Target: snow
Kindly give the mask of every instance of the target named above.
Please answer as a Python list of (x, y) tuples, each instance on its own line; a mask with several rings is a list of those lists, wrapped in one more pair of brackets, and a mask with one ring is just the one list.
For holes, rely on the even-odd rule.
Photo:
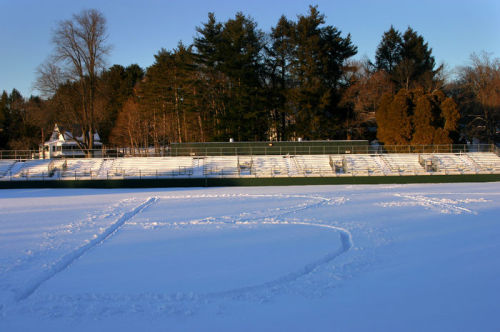
[(0, 331), (115, 331), (198, 331), (202, 330), (241, 331), (309, 330), (320, 331), (497, 331), (500, 325), (498, 299), (500, 292), (500, 187), (498, 183), (459, 184), (377, 185), (163, 189), (50, 189), (0, 191)]

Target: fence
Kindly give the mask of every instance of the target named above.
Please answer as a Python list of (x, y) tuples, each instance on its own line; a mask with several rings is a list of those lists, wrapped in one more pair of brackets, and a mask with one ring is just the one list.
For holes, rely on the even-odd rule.
[[(476, 144), (472, 145), (464, 144), (430, 145), (351, 145), (347, 144), (339, 145), (321, 145), (321, 144), (305, 146), (297, 143), (284, 146), (276, 146), (272, 144), (264, 146), (211, 146), (207, 144), (204, 146), (180, 148), (172, 149), (168, 147), (158, 148), (138, 148), (134, 149), (128, 148), (119, 148), (94, 150), (91, 155), (106, 158), (133, 157), (157, 157), (180, 156), (217, 156), (260, 155), (310, 155), (359, 154), (409, 153), (453, 153), (478, 152), (493, 152), (500, 156), (500, 148), (492, 144)], [(44, 158), (37, 150), (0, 150), (0, 159), (27, 160)], [(69, 151), (58, 158), (82, 158), (82, 154), (76, 154)]]

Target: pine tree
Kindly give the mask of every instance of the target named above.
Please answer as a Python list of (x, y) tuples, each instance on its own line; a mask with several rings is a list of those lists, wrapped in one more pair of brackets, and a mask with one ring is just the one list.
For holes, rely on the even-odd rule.
[(320, 14), (316, 7), (310, 6), (309, 16), (299, 16), (293, 39), (294, 45), (293, 58), (291, 66), (291, 73), (294, 86), (291, 91), (291, 100), (295, 109), (296, 136), (311, 139), (322, 139), (338, 137), (340, 125), (346, 114), (339, 106), (341, 95), (341, 77), (345, 60), (356, 54), (357, 50), (351, 43), (350, 35), (344, 38), (339, 30), (331, 26), (321, 27), (324, 22), (324, 15)]
[(385, 32), (379, 45), (376, 52), (376, 66), (377, 70), (382, 70), (388, 73), (392, 79), (397, 85), (397, 89), (404, 88), (407, 90), (418, 87), (422, 87), (428, 90), (432, 90), (440, 83), (438, 75), (443, 66), (436, 68), (435, 60), (432, 54), (432, 50), (425, 41), (426, 40), (409, 26), (403, 35), (392, 26), (389, 30)]
[(382, 70), (388, 73), (392, 74), (397, 66), (402, 60), (402, 46), (403, 42), (402, 37), (400, 32), (398, 31), (391, 25), (390, 29), (383, 34), (382, 40), (377, 48), (375, 57), (377, 70)]
[(7, 146), (8, 137), (7, 134), (7, 125), (8, 103), (8, 96), (6, 91), (4, 90), (0, 98), (0, 149), (5, 149)]
[(411, 142), (412, 145), (425, 145), (433, 143), (436, 129), (432, 124), (434, 118), (434, 114), (433, 105), (429, 95), (421, 95), (417, 100), (414, 113), (413, 119), (414, 133)]
[(426, 93), (421, 89), (417, 89), (409, 91), (402, 89), (394, 96), (390, 94), (385, 94), (382, 98), (381, 102), (376, 114), (378, 127), (377, 137), (382, 142), (389, 145), (405, 145), (409, 144), (416, 145), (445, 144), (451, 143), (457, 138), (456, 133), (459, 115), (455, 102), (451, 98), (447, 98), (442, 91), (437, 90), (432, 93)]
[(269, 77), (269, 95), (268, 100), (271, 102), (267, 105), (271, 110), (271, 130), (275, 130), (276, 138), (280, 141), (289, 139), (294, 131), (292, 123), (292, 118), (293, 112), (288, 101), (289, 97), (289, 92), (291, 85), (291, 74), (290, 70), (293, 54), (293, 35), (295, 28), (295, 23), (282, 16), (279, 20), (276, 26), (272, 28), (270, 36), (271, 41), (271, 45), (266, 49), (267, 53), (266, 61), (267, 67), (267, 73)]

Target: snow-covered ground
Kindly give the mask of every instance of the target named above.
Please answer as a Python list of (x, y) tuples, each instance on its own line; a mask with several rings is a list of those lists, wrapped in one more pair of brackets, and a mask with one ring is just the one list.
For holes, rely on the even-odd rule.
[(471, 184), (209, 188), (119, 190), (71, 189), (0, 190), (0, 331), (498, 331), (500, 327), (500, 183)]

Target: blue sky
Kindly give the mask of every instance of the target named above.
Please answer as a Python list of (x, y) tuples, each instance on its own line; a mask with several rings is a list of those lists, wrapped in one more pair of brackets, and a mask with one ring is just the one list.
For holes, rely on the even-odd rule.
[(281, 15), (294, 19), (297, 14), (307, 14), (309, 4), (318, 5), (319, 11), (326, 15), (326, 24), (335, 26), (345, 35), (350, 32), (354, 44), (359, 48), (355, 58), (366, 56), (373, 59), (378, 44), (384, 31), (388, 30), (392, 23), (400, 32), (410, 26), (425, 38), (431, 48), (438, 64), (444, 62), (449, 69), (467, 64), (471, 53), (485, 51), (492, 53), (496, 57), (500, 57), (500, 0), (437, 0), (401, 1), (389, 0), (311, 1), (291, 0), (268, 1), (260, 0), (247, 1), (235, 0), (186, 0), (182, 1), (158, 0), (0, 0), (0, 91), (16, 88), (26, 97), (37, 92), (32, 90), (36, 68), (52, 53), (51, 34), (58, 21), (71, 18), (72, 14), (88, 8), (95, 8), (101, 11), (107, 19), (109, 42), (113, 48), (108, 60), (109, 65), (116, 64), (127, 65), (136, 63), (145, 68), (153, 63), (154, 55), (162, 48), (173, 49), (181, 39), (186, 44), (191, 43), (196, 33), (194, 28), (207, 21), (207, 13), (212, 11), (221, 22), (233, 16), (238, 10), (250, 16), (258, 23), (258, 27), (266, 32), (275, 25)]

